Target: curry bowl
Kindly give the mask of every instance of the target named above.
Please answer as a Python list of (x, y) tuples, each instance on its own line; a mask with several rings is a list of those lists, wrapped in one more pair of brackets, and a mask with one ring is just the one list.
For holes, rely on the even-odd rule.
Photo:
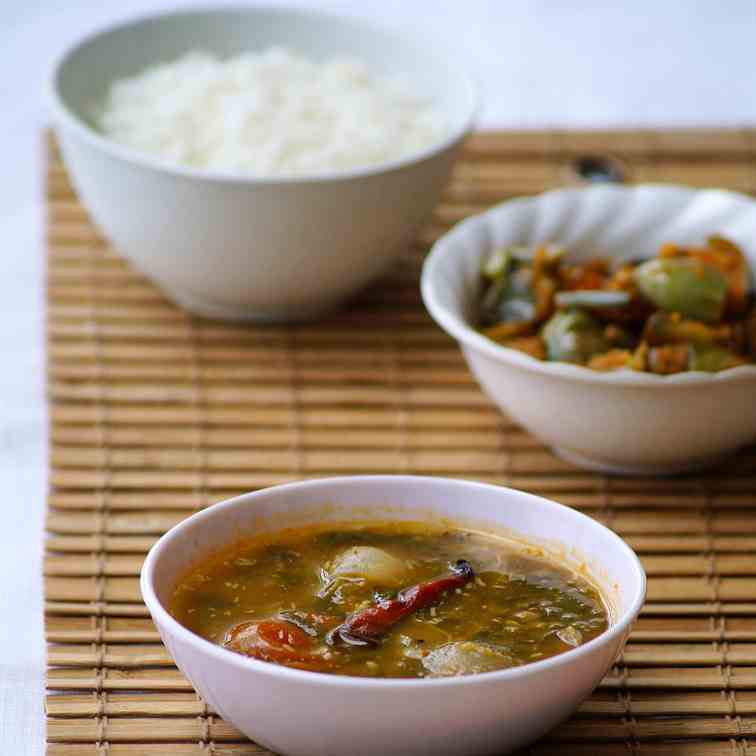
[[(470, 130), (477, 111), (477, 91), (471, 79), (460, 68), (454, 54), (441, 52), (436, 40), (427, 41), (351, 16), (302, 8), (227, 6), (213, 9), (187, 9), (146, 16), (101, 30), (73, 44), (55, 64), (50, 81), (50, 102), (55, 131), (75, 189), (92, 218), (115, 248), (177, 303), (198, 314), (214, 318), (263, 322), (309, 320), (328, 310), (384, 272), (409, 245), (438, 200), (461, 143)], [(92, 112), (104, 99), (112, 82), (134, 76), (148, 67), (201, 49), (224, 60), (246, 53), (258, 53), (278, 45), (316, 62), (355, 57), (380, 75), (405, 77), (412, 89), (433, 101), (447, 127), (437, 141), (402, 157), (361, 168), (255, 178), (238, 170), (195, 168), (169, 162), (125, 146), (102, 134), (93, 124)]]
[(600, 372), (564, 362), (547, 362), (491, 341), (474, 328), (482, 260), (496, 247), (556, 242), (567, 247), (566, 260), (580, 262), (599, 255), (613, 263), (651, 257), (663, 242), (694, 245), (714, 234), (729, 238), (741, 248), (752, 274), (756, 271), (756, 201), (742, 194), (719, 190), (697, 190), (671, 185), (605, 186), (557, 190), (533, 197), (514, 199), (462, 222), (437, 241), (425, 263), (422, 276), (422, 294), (425, 305), (436, 322), (459, 343), (470, 368), (489, 397), (513, 419), (569, 461), (586, 468), (604, 472), (639, 475), (672, 474), (711, 465), (756, 439), (756, 365), (742, 365), (714, 373), (691, 371), (661, 376), (627, 369)]
[[(150, 550), (141, 573), (141, 592), (165, 644), (181, 671), (213, 709), (252, 739), (275, 752), (304, 756), (375, 755), (391, 751), (406, 754), (499, 754), (536, 739), (571, 714), (601, 680), (620, 653), (645, 597), (645, 575), (635, 554), (617, 535), (587, 516), (562, 505), (515, 490), (466, 481), (408, 476), (358, 476), (291, 483), (236, 497), (191, 516), (164, 535)], [(191, 567), (243, 537), (276, 533), (286, 528), (348, 520), (389, 521), (453, 522), (493, 532), (505, 532), (551, 554), (552, 558), (591, 578), (608, 608), (608, 629), (583, 644), (552, 657), (511, 668), (463, 676), (414, 679), (360, 677), (296, 669), (244, 656), (198, 636), (178, 621), (168, 609), (177, 585)]]

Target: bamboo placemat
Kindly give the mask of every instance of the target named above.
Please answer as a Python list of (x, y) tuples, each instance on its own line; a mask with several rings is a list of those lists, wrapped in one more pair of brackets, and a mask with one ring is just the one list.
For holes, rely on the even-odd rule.
[(756, 449), (748, 450), (709, 475), (662, 480), (611, 478), (583, 472), (560, 460), (493, 409), (466, 370), (457, 347), (427, 318), (418, 295), (418, 272), (429, 243), (452, 222), (512, 195), (537, 192), (575, 179), (572, 167), (580, 156), (613, 153), (632, 181), (674, 181), (756, 192), (756, 130), (704, 132), (485, 133), (471, 139), (435, 218), (392, 276), (326, 322), (292, 328), (225, 325), (194, 318), (176, 308), (106, 245), (78, 204), (54, 145), (50, 145), (48, 169), (48, 380), (50, 407), (50, 487), (45, 566), (46, 630), (49, 645), (47, 719), (49, 756), (233, 755), (265, 753), (207, 708), (172, 664), (139, 598), (138, 575), (144, 554), (162, 532), (197, 509), (243, 491), (308, 476), (372, 472), (409, 472), (474, 478), (527, 489), (580, 509), (615, 529), (640, 553), (649, 576), (648, 602), (623, 657), (576, 716), (528, 751), (532, 754), (700, 756), (756, 754)]

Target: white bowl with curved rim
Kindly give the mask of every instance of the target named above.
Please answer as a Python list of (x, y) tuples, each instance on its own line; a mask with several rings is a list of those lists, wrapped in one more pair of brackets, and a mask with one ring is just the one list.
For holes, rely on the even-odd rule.
[(480, 334), (473, 325), (482, 259), (494, 246), (556, 242), (568, 246), (568, 260), (583, 260), (599, 254), (614, 261), (654, 256), (662, 242), (699, 243), (716, 232), (740, 244), (752, 271), (756, 270), (756, 201), (744, 195), (720, 190), (699, 190), (667, 185), (607, 186), (557, 190), (533, 197), (513, 199), (462, 222), (437, 241), (425, 263), (422, 275), (422, 296), (428, 310), (439, 325), (459, 342), (468, 364), (488, 396), (511, 417), (569, 461), (589, 469), (622, 474), (670, 474), (708, 466), (756, 439), (756, 365), (740, 366), (717, 373), (689, 372), (665, 376), (630, 371), (598, 372), (570, 364), (543, 361), (497, 344)]
[[(357, 476), (307, 481), (279, 486), (230, 499), (189, 517), (164, 535), (149, 552), (141, 573), (141, 592), (164, 642), (179, 668), (212, 707), (253, 740), (274, 751), (297, 756), (375, 756), (391, 752), (411, 756), (479, 756), (502, 753), (539, 737), (568, 716), (602, 679), (620, 652), (645, 598), (645, 575), (635, 554), (618, 536), (594, 520), (570, 508), (519, 491), (467, 481), (411, 476)], [(462, 677), (431, 679), (373, 679), (302, 671), (244, 657), (193, 634), (170, 615), (167, 607), (178, 579), (202, 558), (244, 536), (309, 524), (350, 519), (437, 519), (442, 517), (510, 533), (543, 547), (558, 560), (587, 571), (611, 608), (610, 627), (597, 638), (560, 655), (516, 668)]]
[[(384, 272), (413, 241), (420, 226), (437, 203), (462, 140), (470, 130), (477, 111), (477, 91), (472, 81), (459, 67), (456, 54), (439, 52), (438, 43), (424, 42), (354, 17), (301, 8), (240, 6), (164, 12), (109, 27), (73, 44), (54, 65), (50, 85), (52, 116), (64, 158), (76, 190), (95, 222), (120, 252), (182, 306), (204, 316), (241, 320), (278, 321), (310, 319), (333, 307)], [(88, 112), (103, 99), (112, 80), (133, 75), (158, 61), (170, 61), (196, 48), (224, 57), (264, 49), (272, 45), (284, 46), (317, 61), (346, 56), (359, 58), (378, 73), (404, 75), (412, 87), (431, 98), (448, 124), (447, 135), (420, 152), (383, 164), (347, 171), (288, 177), (255, 178), (243, 174), (183, 167), (129, 149), (100, 134), (91, 124)]]

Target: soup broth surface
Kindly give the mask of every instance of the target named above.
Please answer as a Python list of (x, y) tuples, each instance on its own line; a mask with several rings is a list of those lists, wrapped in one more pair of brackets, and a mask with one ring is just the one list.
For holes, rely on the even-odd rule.
[(608, 627), (608, 612), (597, 590), (584, 578), (565, 567), (548, 562), (541, 551), (495, 535), (416, 522), (370, 523), (333, 524), (290, 530), (241, 542), (201, 562), (178, 583), (169, 609), (175, 618), (196, 634), (248, 656), (293, 667), (337, 674), (379, 677), (432, 677), (476, 673), (517, 666), (562, 653), (599, 635)]

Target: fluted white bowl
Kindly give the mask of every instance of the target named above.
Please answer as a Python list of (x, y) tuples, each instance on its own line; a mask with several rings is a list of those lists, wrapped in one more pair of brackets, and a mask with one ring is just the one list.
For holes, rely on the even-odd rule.
[[(455, 53), (444, 54), (437, 45), (350, 16), (302, 8), (245, 6), (160, 12), (105, 29), (72, 44), (53, 68), (50, 85), (51, 112), (62, 153), (78, 196), (113, 246), (178, 303), (201, 315), (232, 320), (283, 321), (313, 319), (383, 273), (406, 249), (438, 201), (461, 142), (471, 128), (477, 109), (477, 88), (461, 68)], [(89, 112), (104, 98), (111, 82), (199, 48), (223, 57), (283, 45), (317, 61), (343, 56), (358, 57), (379, 73), (404, 75), (415, 89), (431, 98), (449, 127), (446, 136), (416, 153), (375, 166), (306, 176), (258, 178), (239, 173), (199, 169), (171, 164), (116, 143), (92, 127)]]
[(698, 190), (671, 185), (603, 186), (564, 189), (509, 201), (462, 222), (437, 241), (425, 263), (422, 276), (422, 297), (433, 319), (459, 342), (470, 368), (489, 397), (511, 417), (567, 459), (589, 469), (626, 474), (670, 474), (707, 466), (756, 439), (756, 366), (744, 365), (717, 373), (689, 372), (665, 376), (630, 371), (598, 372), (567, 363), (545, 362), (495, 343), (477, 332), (474, 326), (481, 260), (493, 247), (514, 244), (563, 243), (569, 248), (568, 260), (580, 261), (599, 254), (615, 261), (654, 256), (662, 242), (698, 243), (716, 232), (740, 244), (752, 271), (756, 270), (756, 202), (748, 196), (723, 190)]
[[(182, 521), (152, 546), (141, 572), (141, 592), (164, 642), (179, 668), (214, 709), (248, 736), (275, 752), (295, 756), (378, 756), (391, 752), (405, 756), (472, 756), (501, 755), (536, 738), (567, 717), (602, 679), (620, 653), (645, 597), (646, 577), (637, 556), (614, 532), (576, 510), (519, 491), (467, 481), (411, 476), (353, 476), (292, 483), (251, 493), (212, 506)], [(245, 536), (316, 523), (358, 518), (362, 520), (452, 519), (480, 528), (503, 529), (539, 545), (594, 576), (613, 612), (608, 630), (585, 644), (556, 656), (515, 668), (474, 675), (433, 679), (377, 679), (325, 674), (288, 668), (246, 657), (223, 648), (187, 630), (167, 610), (176, 583), (197, 561)]]

